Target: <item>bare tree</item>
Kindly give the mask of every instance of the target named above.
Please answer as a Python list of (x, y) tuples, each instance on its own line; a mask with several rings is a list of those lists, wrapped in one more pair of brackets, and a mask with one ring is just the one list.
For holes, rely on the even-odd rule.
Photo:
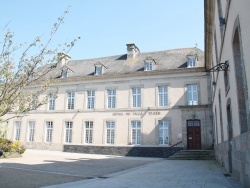
[[(64, 21), (65, 15), (69, 12), (67, 10), (59, 17), (57, 21), (53, 26), (50, 33), (49, 38), (46, 42), (42, 42), (40, 37), (35, 37), (34, 41), (30, 43), (26, 43), (15, 46), (13, 44), (14, 33), (8, 30), (3, 37), (1, 44), (0, 42), (1, 47), (0, 58), (0, 122), (8, 120), (2, 117), (7, 114), (11, 114), (8, 118), (20, 117), (26, 114), (30, 111), (48, 102), (48, 97), (38, 97), (50, 88), (53, 83), (52, 77), (50, 77), (50, 73), (64, 57), (75, 44), (80, 37), (62, 45), (58, 45), (56, 48), (50, 49), (50, 45), (52, 42), (54, 36)], [(14, 58), (15, 53), (21, 50), (21, 54), (17, 61), (15, 57)]]

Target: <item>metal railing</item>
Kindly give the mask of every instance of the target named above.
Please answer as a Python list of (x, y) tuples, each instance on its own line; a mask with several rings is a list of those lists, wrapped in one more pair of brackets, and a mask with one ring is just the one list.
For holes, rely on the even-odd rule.
[(164, 154), (164, 158), (167, 158), (181, 150), (183, 150), (183, 145), (181, 143), (183, 142), (181, 141), (179, 142), (178, 142), (175, 144), (169, 147), (165, 153)]

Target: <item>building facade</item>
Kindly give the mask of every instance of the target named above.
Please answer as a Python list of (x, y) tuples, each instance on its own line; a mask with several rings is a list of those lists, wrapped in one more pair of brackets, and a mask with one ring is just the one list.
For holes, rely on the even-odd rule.
[(127, 44), (127, 54), (115, 56), (83, 60), (71, 60), (67, 55), (51, 73), (54, 79), (51, 89), (54, 93), (48, 93), (48, 103), (30, 112), (28, 116), (12, 119), (8, 123), (8, 137), (13, 140), (20, 140), (29, 148), (60, 150), (66, 145), (75, 145), (83, 147), (91, 147), (106, 146), (106, 148), (115, 147), (143, 147), (146, 151), (147, 147), (169, 147), (182, 141), (183, 148), (192, 149), (207, 149), (212, 147), (212, 130), (208, 91), (209, 87), (208, 76), (204, 69), (204, 53), (196, 48), (190, 48), (142, 53), (135, 44)]
[(250, 14), (249, 10), (250, 6), (250, 1), (246, 0), (234, 1), (236, 0), (205, 0), (205, 60), (206, 68), (212, 71), (210, 75), (211, 81), (211, 86), (213, 119), (215, 142), (215, 152), (217, 161), (225, 168), (227, 172), (231, 174), (247, 187), (250, 187), (250, 105), (250, 94), (249, 90), (250, 86), (250, 76), (248, 73), (250, 70), (250, 53), (248, 52), (250, 48), (249, 18)]

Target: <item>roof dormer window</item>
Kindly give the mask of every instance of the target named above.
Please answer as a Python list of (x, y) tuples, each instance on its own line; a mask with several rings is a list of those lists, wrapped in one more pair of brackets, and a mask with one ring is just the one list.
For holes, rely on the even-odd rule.
[(61, 78), (67, 78), (68, 76), (68, 69), (63, 69), (61, 73)]
[(100, 62), (100, 61), (96, 63), (95, 66), (95, 75), (100, 75), (104, 74), (104, 71), (106, 67)]
[(187, 58), (188, 59), (187, 62), (187, 68), (190, 68), (197, 67), (197, 62), (198, 58), (196, 54), (192, 55), (188, 55)]
[(156, 62), (154, 61), (155, 60), (150, 57), (147, 57), (144, 61), (144, 71), (151, 71), (155, 70), (155, 68)]

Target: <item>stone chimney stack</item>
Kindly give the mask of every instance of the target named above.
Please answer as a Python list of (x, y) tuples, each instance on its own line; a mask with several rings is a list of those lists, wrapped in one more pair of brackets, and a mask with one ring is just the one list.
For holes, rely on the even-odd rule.
[(61, 59), (59, 63), (60, 68), (61, 68), (66, 64), (68, 63), (69, 59), (70, 59), (72, 58), (68, 55), (63, 53), (60, 53), (58, 54), (60, 59)]
[(139, 55), (140, 51), (138, 47), (133, 43), (126, 44), (127, 46), (127, 60), (131, 59), (135, 59), (138, 53)]

